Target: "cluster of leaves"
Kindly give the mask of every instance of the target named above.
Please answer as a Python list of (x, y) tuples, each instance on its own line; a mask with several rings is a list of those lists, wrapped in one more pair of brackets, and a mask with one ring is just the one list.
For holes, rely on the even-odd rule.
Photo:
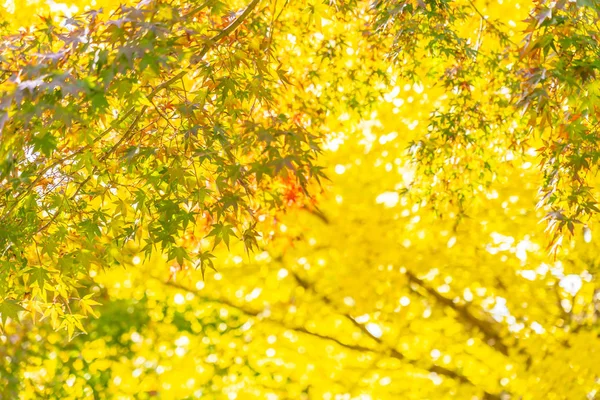
[(565, 226), (572, 234), (575, 224), (584, 223), (599, 212), (594, 180), (600, 155), (600, 145), (597, 135), (599, 123), (598, 114), (600, 105), (599, 88), (597, 73), (600, 68), (598, 58), (600, 54), (597, 44), (600, 33), (597, 23), (600, 18), (600, 3), (593, 1), (581, 1), (571, 2), (559, 1), (552, 7), (540, 3), (527, 21), (524, 42), (520, 49), (522, 63), (520, 73), (522, 81), (519, 104), (529, 121), (529, 125), (540, 134), (542, 143), (538, 151), (542, 157), (541, 166), (544, 176), (541, 201), (552, 208), (550, 229), (557, 238)]
[[(93, 11), (56, 22), (49, 17), (33, 30), (5, 36), (0, 50), (2, 74), (0, 113), (2, 144), (0, 151), (0, 225), (0, 307), (13, 309), (18, 303), (46, 316), (57, 314), (53, 322), (70, 324), (70, 302), (87, 300), (75, 290), (92, 266), (107, 267), (129, 262), (132, 249), (140, 248), (148, 257), (155, 248), (179, 265), (206, 268), (212, 257), (211, 248), (236, 236), (252, 249), (258, 234), (254, 228), (259, 214), (284, 206), (288, 182), (304, 191), (310, 178), (322, 175), (314, 163), (319, 141), (300, 110), (291, 107), (285, 91), (289, 82), (272, 50), (273, 20), (255, 0), (239, 11), (232, 11), (219, 2), (146, 2), (134, 7), (123, 6), (108, 15)], [(203, 244), (187, 238), (209, 234), (215, 240)], [(82, 306), (79, 313), (86, 316), (88, 308)], [(1, 312), (4, 318), (14, 313)]]
[[(374, 2), (378, 31), (394, 36), (393, 56), (402, 75), (423, 82), (429, 92), (441, 87), (441, 97), (431, 113), (427, 133), (410, 146), (418, 175), (413, 192), (432, 201), (435, 209), (448, 211), (448, 204), (462, 214), (477, 193), (481, 193), (497, 178), (496, 169), (534, 146), (538, 150), (545, 179), (541, 185), (540, 206), (546, 209), (553, 244), (559, 244), (566, 227), (573, 235), (575, 224), (586, 222), (599, 211), (592, 182), (600, 152), (596, 137), (598, 104), (596, 72), (598, 67), (597, 26), (600, 5), (595, 1), (560, 1), (555, 3), (539, 2), (529, 12), (522, 32), (515, 34), (508, 21), (484, 15), (473, 1), (389, 1)], [(422, 64), (431, 57), (436, 60), (423, 69)]]
[(409, 149), (415, 164), (416, 178), (409, 187), (416, 200), (427, 199), (439, 215), (452, 211), (463, 214), (478, 194), (496, 180), (498, 165), (507, 161), (507, 153), (523, 153), (526, 131), (511, 107), (512, 95), (521, 84), (511, 68), (519, 56), (512, 48), (513, 43), (508, 32), (502, 29), (502, 22), (485, 17), (473, 2), (443, 1), (380, 1), (375, 3), (376, 28), (384, 35), (394, 35), (392, 57), (398, 69), (399, 76), (417, 82), (432, 100), (426, 111), (429, 115), (426, 129), (421, 129), (423, 134), (411, 143)]

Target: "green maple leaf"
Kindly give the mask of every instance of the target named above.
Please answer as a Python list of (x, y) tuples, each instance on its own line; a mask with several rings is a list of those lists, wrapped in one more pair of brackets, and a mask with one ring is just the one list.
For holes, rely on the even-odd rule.
[(32, 142), (36, 151), (39, 151), (46, 156), (50, 156), (57, 146), (57, 138), (49, 133), (32, 137)]
[(96, 112), (101, 113), (105, 111), (109, 106), (109, 104), (104, 93), (100, 92), (95, 92), (91, 97), (91, 102), (92, 110)]
[(217, 271), (212, 260), (212, 258), (216, 258), (215, 257), (214, 255), (207, 251), (206, 252), (202, 252), (199, 254), (199, 258), (197, 263), (200, 267), (203, 279), (204, 280), (206, 268), (209, 267), (212, 269), (216, 272)]
[(14, 300), (6, 299), (0, 303), (0, 323), (4, 326), (8, 317), (14, 320), (18, 320), (18, 312), (26, 310), (21, 306)]
[(46, 269), (42, 268), (31, 268), (27, 271), (31, 274), (32, 282), (37, 282), (39, 289), (43, 289), (48, 277), (48, 273)]
[(247, 253), (249, 253), (253, 248), (258, 247), (257, 237), (261, 237), (259, 236), (261, 235), (252, 228), (248, 228), (250, 229), (245, 230), (243, 234), (243, 240)]
[(190, 260), (190, 258), (187, 252), (184, 248), (174, 246), (169, 253), (169, 259), (176, 259), (179, 264), (183, 266), (184, 260)]
[(232, 225), (223, 224), (217, 223), (219, 224), (213, 224), (213, 229), (206, 237), (215, 236), (214, 242), (214, 246), (213, 248), (217, 246), (221, 241), (224, 241), (228, 249), (229, 248), (230, 236), (237, 237), (233, 229)]

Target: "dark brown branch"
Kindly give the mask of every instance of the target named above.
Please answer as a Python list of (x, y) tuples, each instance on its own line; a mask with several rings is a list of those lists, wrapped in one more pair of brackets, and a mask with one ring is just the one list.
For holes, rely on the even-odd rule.
[[(458, 381), (461, 383), (477, 387), (470, 379), (460, 373), (434, 364), (430, 365), (425, 365), (417, 360), (408, 359), (406, 356), (392, 346), (388, 345), (384, 341), (367, 330), (366, 326), (358, 322), (350, 315), (346, 313), (338, 313), (343, 316), (368, 337), (387, 350), (391, 357), (401, 360), (414, 366)], [(326, 304), (337, 310), (334, 303), (328, 296), (317, 293), (311, 284), (292, 271), (291, 274), (300, 286), (307, 290), (311, 291), (315, 294)], [(486, 399), (500, 399), (499, 395), (484, 391), (484, 395)]]
[[(219, 299), (201, 295), (199, 291), (194, 290), (190, 288), (172, 281), (165, 281), (153, 276), (152, 278), (159, 281), (165, 285), (174, 288), (186, 291), (194, 294), (196, 298), (197, 298), (204, 302), (222, 304), (234, 309), (249, 317), (259, 317), (262, 311), (249, 309), (236, 304), (226, 299)], [(328, 341), (330, 341), (340, 346), (353, 351), (364, 352), (377, 352), (377, 349), (345, 343), (334, 337), (329, 336), (310, 331), (301, 326), (291, 326), (286, 324), (282, 321), (273, 319), (265, 318), (264, 321), (273, 323), (287, 329), (312, 336)]]
[(406, 274), (410, 282), (416, 284), (424, 290), (430, 295), (439, 303), (455, 311), (462, 322), (475, 327), (484, 335), (486, 343), (503, 354), (504, 355), (508, 356), (509, 353), (507, 345), (503, 343), (503, 339), (490, 322), (481, 320), (474, 316), (470, 311), (467, 306), (455, 303), (454, 301), (443, 296), (424, 281), (407, 269)]
[[(395, 349), (386, 345), (378, 338), (372, 335), (363, 325), (358, 323), (350, 315), (342, 314), (363, 332), (378, 343), (384, 347), (385, 351), (363, 346), (345, 343), (337, 338), (312, 332), (301, 326), (290, 326), (279, 320), (265, 318), (263, 321), (275, 324), (285, 329), (301, 333), (334, 343), (349, 350), (361, 352), (367, 352), (379, 354), (387, 356), (409, 364), (421, 369), (456, 380), (462, 383), (474, 386), (474, 383), (464, 376), (447, 368), (435, 365), (423, 366), (416, 360), (407, 359), (402, 353)], [(199, 300), (210, 303), (215, 303), (225, 305), (234, 309), (249, 317), (260, 317), (261, 311), (248, 309), (234, 303), (226, 299), (218, 299), (200, 295), (198, 291), (172, 281), (165, 281), (156, 277), (152, 277), (167, 286), (193, 293)], [(501, 398), (497, 395), (484, 392), (485, 399), (498, 400)], [(311, 288), (303, 285), (304, 281), (298, 279), (297, 275), (293, 275), (304, 288)], [(328, 298), (323, 299), (327, 304), (331, 304)]]
[[(410, 271), (406, 273), (410, 282), (415, 283), (438, 301), (439, 303), (452, 309), (457, 313), (458, 318), (461, 322), (474, 327), (484, 335), (486, 343), (507, 357), (509, 354), (509, 348), (504, 342), (498, 331), (494, 327), (492, 323), (488, 321), (481, 320), (473, 315), (467, 306), (454, 303), (451, 299), (446, 298), (434, 289), (428, 286), (425, 282)], [(322, 220), (326, 225), (331, 223), (324, 214), (320, 210), (316, 209), (317, 213), (313, 210), (307, 210)], [(520, 353), (524, 353), (523, 349)]]

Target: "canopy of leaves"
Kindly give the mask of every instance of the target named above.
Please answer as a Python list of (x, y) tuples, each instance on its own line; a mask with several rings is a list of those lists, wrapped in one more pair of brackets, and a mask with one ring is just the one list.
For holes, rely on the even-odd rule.
[(7, 14), (0, 51), (0, 397), (32, 399), (167, 398), (265, 398), (442, 399), (595, 398), (599, 389), (598, 250), (591, 228), (597, 216), (598, 108), (597, 87), (599, 5), (594, 0), (557, 2), (400, 0), (287, 2), (283, 0), (215, 1), (145, 1), (122, 6), (97, 0), (98, 4), (5, 6)]

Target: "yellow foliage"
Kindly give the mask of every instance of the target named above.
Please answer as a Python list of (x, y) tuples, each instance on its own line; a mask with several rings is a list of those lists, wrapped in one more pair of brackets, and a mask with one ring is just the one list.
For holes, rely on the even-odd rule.
[[(42, 311), (43, 322), (8, 323), (0, 338), (1, 373), (14, 378), (21, 398), (100, 399), (474, 399), (593, 399), (600, 388), (598, 321), (600, 305), (598, 242), (591, 230), (578, 231), (556, 258), (547, 254), (548, 236), (539, 222), (548, 210), (535, 208), (541, 183), (535, 140), (524, 142), (522, 152), (509, 146), (507, 135), (487, 141), (482, 153), (499, 157), (477, 158), (474, 149), (458, 148), (421, 182), (420, 192), (434, 193), (434, 197), (404, 195), (403, 190), (412, 185), (419, 169), (404, 150), (425, 136), (430, 115), (435, 109), (452, 109), (450, 96), (429, 71), (447, 68), (443, 61), (422, 56), (421, 73), (412, 79), (403, 76), (398, 65), (384, 63), (381, 50), (369, 51), (367, 38), (354, 19), (337, 18), (335, 8), (318, 0), (282, 9), (281, 19), (298, 22), (279, 27), (286, 39), (276, 51), (292, 82), (282, 107), (293, 110), (297, 101), (311, 108), (334, 104), (322, 110), (323, 152), (319, 161), (330, 179), (312, 187), (313, 200), (289, 192), (286, 213), (257, 215), (258, 249), (249, 253), (242, 242), (215, 249), (214, 269), (204, 273), (157, 253), (147, 259), (139, 246), (111, 249), (121, 265), (106, 269), (90, 260), (90, 277), (84, 282), (91, 294), (77, 299), (79, 317), (66, 331), (53, 332), (59, 325), (59, 303)], [(513, 28), (509, 33), (513, 42), (521, 41), (529, 6), (522, 1), (479, 1), (461, 36), (477, 41), (487, 16)], [(39, 15), (84, 11), (87, 6), (114, 8), (119, 2), (110, 0), (64, 5), (52, 2), (8, 0), (2, 5), (13, 26), (30, 26)], [(332, 91), (360, 97), (372, 91), (365, 81), (383, 92), (366, 115), (331, 95)], [(197, 226), (180, 239), (184, 246), (209, 247), (206, 226)], [(489, 112), (487, 85), (490, 76), (475, 76), (473, 98), (482, 102), (482, 113)], [(326, 49), (329, 43), (343, 54), (334, 63), (313, 53), (314, 48)], [(133, 214), (133, 206), (120, 196), (110, 207)], [(467, 186), (470, 190), (459, 208), (449, 196)], [(366, 78), (370, 70), (385, 67), (392, 79)], [(249, 46), (258, 53), (265, 43), (255, 39)], [(316, 28), (311, 37), (304, 36), (305, 22)], [(368, 6), (359, 1), (357, 15), (365, 15)], [(323, 71), (304, 87), (308, 74)], [(489, 175), (482, 177), (485, 163), (491, 163)], [(497, 126), (510, 130), (509, 118)], [(276, 1), (270, 3), (275, 11), (284, 6)], [(246, 63), (242, 53), (233, 63)], [(101, 209), (102, 199), (89, 199)], [(39, 286), (33, 297), (46, 292)], [(186, 86), (196, 78), (185, 77)]]

